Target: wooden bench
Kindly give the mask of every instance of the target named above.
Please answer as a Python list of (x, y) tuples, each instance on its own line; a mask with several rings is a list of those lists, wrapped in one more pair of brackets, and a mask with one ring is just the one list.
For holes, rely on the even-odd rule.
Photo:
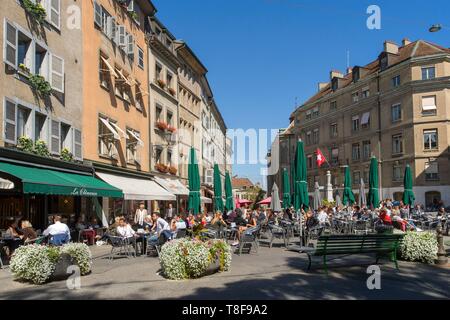
[(397, 251), (404, 235), (400, 234), (391, 234), (387, 235), (371, 234), (366, 235), (334, 235), (320, 236), (318, 240), (315, 248), (309, 247), (298, 248), (300, 253), (307, 253), (309, 260), (308, 270), (311, 270), (312, 257), (317, 256), (323, 257), (323, 263), (326, 274), (327, 272), (327, 256), (334, 255), (350, 255), (359, 254), (376, 253), (376, 265), (383, 254), (384, 255), (391, 255), (397, 269), (399, 269), (397, 261)]

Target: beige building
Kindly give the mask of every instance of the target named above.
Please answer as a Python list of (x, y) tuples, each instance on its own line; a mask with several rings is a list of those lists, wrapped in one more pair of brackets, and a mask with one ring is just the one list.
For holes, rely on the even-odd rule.
[[(335, 188), (343, 187), (343, 166), (348, 164), (351, 168), (355, 192), (357, 194), (361, 178), (368, 184), (369, 163), (371, 156), (376, 156), (380, 162), (381, 198), (401, 199), (403, 189), (403, 176), (405, 167), (408, 163), (413, 171), (416, 202), (430, 205), (433, 201), (442, 199), (446, 204), (450, 203), (449, 143), (450, 139), (450, 87), (448, 81), (450, 74), (450, 50), (422, 40), (411, 42), (405, 38), (401, 46), (389, 41), (385, 42), (383, 51), (376, 60), (364, 66), (356, 66), (343, 74), (336, 71), (332, 71), (328, 82), (319, 84), (319, 92), (292, 113), (292, 118), (295, 122), (294, 136), (305, 140), (308, 168), (308, 184), (311, 192), (316, 180), (324, 187), (327, 169), (332, 172), (332, 183)], [(315, 152), (319, 148), (330, 162), (317, 169)]]
[[(175, 38), (155, 16), (150, 18), (150, 29), (149, 44), (150, 48), (149, 61), (150, 103), (150, 129), (151, 153), (150, 168), (155, 174), (162, 175), (170, 174), (178, 177), (178, 153), (174, 146), (176, 145), (178, 135), (177, 133), (179, 120), (178, 109), (178, 70), (180, 66), (174, 42)], [(169, 173), (167, 169), (171, 170)]]
[(192, 146), (195, 148), (198, 157), (202, 156), (201, 145), (201, 135), (202, 131), (201, 124), (201, 88), (200, 79), (207, 73), (207, 69), (197, 57), (190, 47), (183, 41), (175, 41), (180, 65), (178, 76), (179, 84), (179, 127), (178, 134), (179, 142), (178, 146), (179, 158), (179, 174), (182, 180), (187, 184), (188, 174), (189, 153)]

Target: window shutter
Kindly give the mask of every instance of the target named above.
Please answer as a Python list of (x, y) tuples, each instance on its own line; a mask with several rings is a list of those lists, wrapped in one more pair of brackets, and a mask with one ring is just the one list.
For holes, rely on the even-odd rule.
[(106, 33), (109, 39), (115, 40), (116, 34), (116, 19), (113, 17), (108, 17), (107, 20), (107, 28)]
[(127, 8), (128, 12), (134, 12), (134, 0), (129, 0), (129, 3)]
[(98, 27), (102, 28), (102, 8), (100, 4), (96, 1), (94, 1), (94, 22)]
[(134, 52), (134, 44), (135, 44), (133, 35), (129, 34), (128, 37), (127, 53), (129, 57), (129, 58), (133, 60), (134, 58), (135, 53)]
[(5, 99), (4, 116), (4, 140), (7, 142), (11, 143), (16, 144), (16, 118), (17, 108), (16, 104), (12, 101), (8, 99)]
[(4, 62), (8, 65), (14, 68), (17, 68), (17, 30), (14, 25), (5, 20), (4, 31), (4, 39), (3, 58)]
[(125, 47), (127, 45), (127, 41), (126, 32), (125, 26), (121, 25), (119, 25), (118, 28), (118, 42), (117, 44), (122, 47)]
[(73, 132), (73, 140), (74, 144), (73, 148), (73, 152), (75, 159), (82, 160), (82, 134), (80, 130), (76, 129), (74, 129)]
[(56, 28), (60, 29), (60, 19), (61, 13), (60, 0), (49, 0), (48, 17), (49, 20), (51, 24), (55, 26)]
[(51, 60), (50, 65), (51, 63), (50, 82), (53, 89), (59, 92), (64, 93), (64, 60), (61, 58), (57, 56), (52, 54), (51, 56)]
[(51, 152), (54, 153), (59, 154), (60, 152), (60, 122), (55, 120), (51, 120)]

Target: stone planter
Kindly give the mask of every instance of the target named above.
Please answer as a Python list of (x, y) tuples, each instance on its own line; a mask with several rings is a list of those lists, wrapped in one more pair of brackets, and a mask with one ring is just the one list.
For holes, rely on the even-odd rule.
[(216, 262), (211, 263), (207, 270), (205, 272), (203, 276), (201, 277), (212, 275), (219, 272), (220, 270), (220, 263), (218, 259)]
[(76, 264), (75, 260), (69, 255), (67, 254), (62, 254), (59, 260), (55, 265), (55, 269), (52, 275), (50, 276), (49, 281), (58, 281), (65, 280), (71, 275), (67, 273), (68, 268), (71, 266)]

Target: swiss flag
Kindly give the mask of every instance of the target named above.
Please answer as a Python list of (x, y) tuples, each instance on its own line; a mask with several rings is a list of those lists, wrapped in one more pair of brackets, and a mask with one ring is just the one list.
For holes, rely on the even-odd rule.
[(317, 162), (317, 166), (320, 168), (326, 161), (326, 159), (324, 155), (323, 154), (320, 149), (317, 149), (316, 153), (317, 157), (316, 162)]

